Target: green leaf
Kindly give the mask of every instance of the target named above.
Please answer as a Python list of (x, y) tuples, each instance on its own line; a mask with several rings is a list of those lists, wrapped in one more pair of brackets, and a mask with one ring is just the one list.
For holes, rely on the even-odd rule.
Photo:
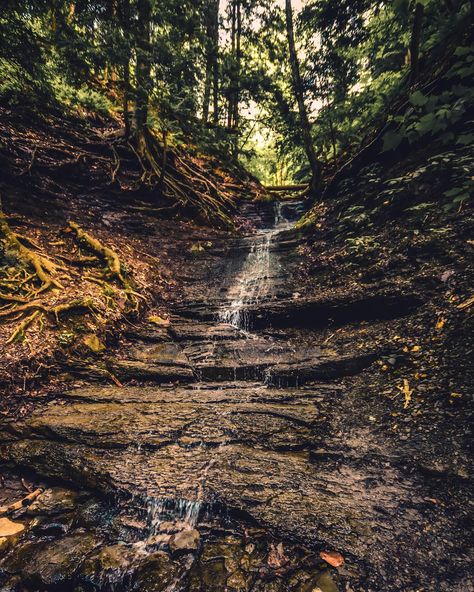
[(462, 46), (458, 46), (460, 47), (457, 47), (454, 53), (454, 55), (458, 56), (462, 56), (470, 54), (472, 50), (470, 47)]
[(403, 139), (403, 135), (396, 131), (390, 130), (383, 135), (383, 145), (382, 152), (391, 151), (389, 150), (394, 150), (399, 146)]
[(417, 91), (411, 95), (410, 96), (409, 100), (412, 105), (417, 106), (424, 106), (428, 102), (428, 98), (420, 91)]
[(465, 192), (465, 188), (463, 187), (455, 187), (443, 193), (443, 195), (447, 197), (453, 197), (458, 196), (458, 195)]
[(456, 144), (463, 145), (469, 145), (473, 143), (474, 141), (474, 133), (469, 133), (471, 134), (464, 134), (460, 135), (456, 142)]

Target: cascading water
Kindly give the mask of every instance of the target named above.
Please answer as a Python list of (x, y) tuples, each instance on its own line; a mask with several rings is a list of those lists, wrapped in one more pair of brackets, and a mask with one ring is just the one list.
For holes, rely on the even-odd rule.
[(248, 254), (241, 268), (229, 290), (230, 301), (222, 307), (218, 314), (218, 320), (245, 331), (249, 330), (249, 318), (246, 310), (249, 305), (256, 304), (264, 297), (269, 294), (272, 284), (272, 270), (279, 264), (272, 252), (272, 247), (275, 241), (280, 234), (291, 227), (293, 223), (283, 215), (281, 202), (276, 202), (274, 222), (272, 227), (260, 231), (255, 234)]

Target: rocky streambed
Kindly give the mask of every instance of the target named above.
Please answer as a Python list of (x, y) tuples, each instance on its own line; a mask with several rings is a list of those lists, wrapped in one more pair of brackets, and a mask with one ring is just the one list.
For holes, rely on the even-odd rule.
[[(83, 387), (64, 390), (56, 400), (35, 410), (27, 419), (6, 424), (0, 432), (6, 479), (3, 502), (19, 495), (17, 470), (23, 470), (26, 481), (45, 490), (32, 504), (11, 514), (8, 519), (22, 526), (16, 534), (0, 538), (0, 589), (16, 591), (44, 590), (237, 591), (292, 591), (305, 592), (427, 590), (431, 582), (436, 590), (456, 590), (441, 563), (458, 543), (465, 528), (459, 516), (443, 512), (436, 502), (436, 483), (427, 483), (406, 458), (392, 449), (368, 416), (365, 425), (354, 425), (349, 418), (357, 413), (357, 402), (349, 397), (347, 381), (390, 352), (390, 344), (370, 343), (344, 350), (321, 338), (317, 328), (331, 323), (334, 327), (371, 320), (377, 323), (411, 314), (421, 303), (413, 294), (383, 293), (341, 301), (301, 297), (293, 285), (298, 239), (291, 227), (301, 204), (276, 209), (252, 206), (248, 214), (259, 228), (249, 236), (213, 245), (194, 263), (186, 299), (167, 324), (143, 326), (129, 332), (130, 346), (98, 367), (73, 369), (83, 380)], [(125, 386), (105, 386), (102, 379), (110, 372)], [(342, 418), (347, 417), (347, 429), (341, 429)]]

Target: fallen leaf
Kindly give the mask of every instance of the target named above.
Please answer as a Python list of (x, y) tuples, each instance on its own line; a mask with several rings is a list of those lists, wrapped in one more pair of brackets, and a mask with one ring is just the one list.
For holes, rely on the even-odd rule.
[(416, 346), (413, 346), (411, 351), (413, 352), (417, 352), (421, 350), (421, 347), (418, 345), (414, 345)]
[(401, 387), (397, 387), (404, 395), (405, 399), (404, 404), (404, 409), (407, 409), (411, 401), (411, 396), (413, 392), (413, 389), (410, 389), (408, 380), (407, 379), (403, 379), (403, 386)]
[(101, 352), (105, 349), (105, 345), (101, 342), (97, 335), (93, 334), (89, 334), (84, 337), (83, 342), (89, 349), (95, 353), (97, 353)]
[(279, 543), (276, 547), (273, 543), (271, 546), (267, 561), (268, 565), (273, 568), (277, 569), (282, 567), (288, 562), (288, 558), (285, 556), (284, 551), (283, 544)]
[(171, 324), (170, 323), (169, 319), (165, 319), (159, 316), (155, 315), (152, 315), (147, 318), (149, 322), (159, 326), (168, 326)]
[(343, 556), (339, 553), (334, 551), (328, 551), (326, 552), (320, 552), (320, 556), (325, 562), (334, 567), (339, 567), (344, 564), (344, 560)]
[(23, 524), (14, 522), (7, 518), (3, 517), (4, 518), (0, 518), (0, 537), (7, 537), (12, 536), (21, 532), (26, 528)]
[(442, 330), (446, 322), (446, 319), (442, 318), (440, 319), (439, 319), (435, 326), (436, 330)]

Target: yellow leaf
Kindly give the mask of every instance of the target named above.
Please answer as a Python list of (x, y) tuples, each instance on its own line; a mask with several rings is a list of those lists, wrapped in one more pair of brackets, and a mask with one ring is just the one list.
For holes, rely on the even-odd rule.
[(7, 537), (15, 535), (21, 532), (25, 529), (24, 525), (20, 523), (14, 522), (9, 519), (3, 516), (0, 520), (0, 537)]
[(407, 379), (403, 379), (403, 386), (396, 387), (404, 394), (405, 399), (404, 404), (404, 409), (407, 409), (410, 403), (412, 398), (411, 396), (413, 392), (413, 390), (409, 388), (409, 383)]
[(97, 353), (101, 352), (105, 349), (105, 345), (101, 342), (97, 335), (93, 334), (89, 334), (84, 337), (83, 342), (89, 349), (95, 353)]
[(435, 326), (436, 330), (442, 330), (446, 322), (446, 319), (442, 318), (440, 319), (439, 319)]
[(449, 395), (453, 398), (459, 398), (463, 396), (461, 393), (453, 392)]
[(421, 347), (418, 345), (414, 345), (416, 346), (413, 346), (411, 351), (413, 352), (417, 352), (421, 350)]
[(152, 315), (147, 318), (149, 322), (159, 326), (168, 326), (171, 324), (170, 323), (169, 319), (165, 319), (159, 316), (155, 315)]

